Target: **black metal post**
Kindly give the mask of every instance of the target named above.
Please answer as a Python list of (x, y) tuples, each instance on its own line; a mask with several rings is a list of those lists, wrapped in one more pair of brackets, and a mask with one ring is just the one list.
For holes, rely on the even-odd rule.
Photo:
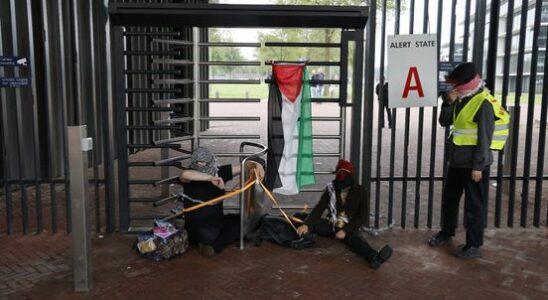
[[(499, 228), (501, 223), (502, 207), (503, 177), (503, 170), (504, 152), (500, 151), (498, 156), (497, 171), (497, 187), (495, 203), (495, 227)], [(509, 87), (509, 71), (511, 54), (510, 56), (511, 46), (512, 34), (506, 34), (505, 39), (503, 66), (502, 97), (502, 106), (507, 107), (507, 99)], [(506, 27), (505, 31), (508, 33), (512, 33), (513, 23), (513, 18), (508, 16), (513, 16), (514, 8), (514, 0), (508, 0), (508, 6), (506, 23)], [(513, 145), (506, 145), (506, 147), (510, 147)]]
[[(543, 183), (544, 163), (546, 139), (547, 114), (548, 106), (548, 87), (544, 84), (542, 92), (541, 117), (540, 122), (537, 163), (535, 193), (534, 213), (533, 222), (534, 226), (539, 227), (540, 225), (540, 220)], [(548, 51), (545, 51), (543, 77), (544, 81), (548, 76), (548, 55)], [(546, 212), (547, 213), (545, 221), (548, 221), (548, 208)], [(546, 39), (548, 40), (548, 33)], [(548, 226), (547, 222), (545, 226)]]
[(527, 113), (527, 120), (525, 142), (525, 147), (523, 171), (524, 179), (522, 183), (521, 204), (521, 217), (520, 224), (523, 228), (527, 226), (528, 205), (529, 199), (529, 180), (531, 164), (532, 137), (533, 133), (533, 123), (535, 111), (536, 82), (538, 54), (538, 42), (540, 27), (542, 7), (543, 1), (536, 1), (533, 31), (531, 61), (529, 81), (529, 95)]
[(500, 0), (492, 0), (490, 9), (489, 30), (488, 49), (486, 67), (486, 74), (485, 78), (486, 86), (490, 91), (495, 92), (496, 68), (496, 64), (498, 37), (499, 22), (500, 12)]
[(127, 114), (125, 110), (127, 101), (124, 91), (125, 82), (124, 69), (124, 57), (123, 53), (124, 49), (123, 42), (123, 35), (121, 27), (111, 27), (111, 33), (113, 37), (111, 41), (112, 50), (113, 80), (113, 93), (116, 112), (116, 131), (118, 150), (118, 170), (119, 192), (119, 199), (120, 231), (124, 232), (128, 230), (129, 226), (129, 186), (128, 182), (129, 178), (128, 159), (128, 139), (126, 130), (127, 120)]
[[(372, 121), (373, 117), (374, 85), (375, 48), (376, 30), (376, 2), (372, 0), (370, 8), (370, 14), (367, 27), (366, 39), (367, 45), (365, 59), (365, 72), (364, 99), (363, 122), (364, 130), (362, 155), (361, 184), (367, 191), (365, 196), (368, 208), (370, 204), (371, 188), (371, 173), (372, 135)], [(367, 219), (366, 225), (369, 225), (369, 219)]]
[[(390, 176), (389, 187), (388, 220), (388, 224), (392, 224), (393, 214), (394, 186), (395, 164), (395, 145), (396, 135), (397, 113), (397, 109), (393, 108), (392, 111), (392, 120), (393, 120), (391, 132), (390, 163), (390, 170), (389, 172)], [(395, 35), (399, 34), (400, 21), (401, 5), (401, 0), (396, 0), (395, 6)]]
[(380, 188), (381, 166), (382, 140), (382, 132), (384, 121), (384, 89), (385, 79), (384, 81), (385, 47), (386, 25), (387, 1), (383, 0), (382, 7), (382, 16), (381, 39), (380, 62), (380, 70), (378, 86), (375, 88), (377, 93), (378, 101), (377, 100), (378, 106), (377, 139), (376, 175), (375, 198), (375, 228), (379, 228), (380, 210)]
[(524, 60), (525, 40), (528, 2), (527, 0), (522, 0), (522, 8), (520, 16), (520, 34), (517, 60), (517, 71), (515, 93), (515, 113), (513, 127), (511, 130), (512, 138), (511, 178), (510, 183), (508, 217), (508, 226), (513, 228), (514, 222), (515, 196), (517, 169), (517, 164), (519, 141), (519, 129), (521, 108), (520, 103), (521, 93), (522, 95)]
[[(433, 210), (434, 184), (436, 156), (437, 145), (438, 107), (436, 106), (432, 108), (432, 118), (431, 127), (432, 132), (431, 137), (430, 160), (429, 180), (428, 203), (427, 228), (432, 228)], [(443, 6), (443, 0), (438, 0), (437, 30), (437, 61), (440, 62), (440, 48), (442, 24)]]
[(485, 38), (485, 31), (484, 33), (486, 10), (486, 1), (478, 0), (476, 3), (475, 19), (474, 26), (474, 40), (473, 55), (472, 59), (479, 73), (482, 74), (483, 66), (483, 58)]

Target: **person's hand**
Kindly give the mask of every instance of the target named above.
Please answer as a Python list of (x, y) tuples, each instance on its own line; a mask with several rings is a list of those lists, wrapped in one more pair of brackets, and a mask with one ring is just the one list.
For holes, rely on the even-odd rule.
[(308, 230), (308, 226), (303, 224), (304, 225), (299, 226), (297, 229), (297, 233), (299, 236), (303, 236), (302, 235), (307, 233), (309, 229)]
[(346, 236), (346, 232), (344, 230), (340, 230), (336, 233), (335, 237), (340, 240), (344, 239)]
[(482, 171), (474, 170), (472, 170), (471, 175), (472, 182), (473, 181), (477, 183), (481, 181), (482, 177)]
[(446, 94), (446, 102), (449, 106), (450, 105), (456, 101), (458, 97), (458, 95), (453, 89)]
[(220, 189), (224, 189), (224, 184), (225, 186), (223, 179), (221, 177), (213, 176), (212, 175), (212, 179), (210, 181), (212, 184)]

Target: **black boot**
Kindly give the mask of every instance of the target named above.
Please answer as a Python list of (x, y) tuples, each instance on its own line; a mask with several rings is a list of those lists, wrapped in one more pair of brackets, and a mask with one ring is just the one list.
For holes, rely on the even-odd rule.
[(441, 235), (443, 234), (439, 233), (435, 235), (429, 240), (426, 242), (432, 247), (440, 247), (445, 245), (451, 243), (451, 237), (449, 236)]
[(373, 257), (369, 263), (372, 269), (377, 269), (385, 262), (391, 257), (393, 250), (390, 245), (386, 245)]

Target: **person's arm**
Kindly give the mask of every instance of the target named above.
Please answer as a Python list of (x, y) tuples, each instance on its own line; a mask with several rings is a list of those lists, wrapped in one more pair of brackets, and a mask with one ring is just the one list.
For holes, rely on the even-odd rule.
[(494, 126), (495, 120), (494, 111), (492, 105), (488, 101), (484, 101), (474, 117), (474, 121), (478, 124), (478, 138), (477, 145), (474, 150), (472, 164), (472, 169), (476, 171), (482, 171), (486, 168), (489, 163), (490, 157), (490, 146), (492, 141), (494, 130)]
[(327, 208), (329, 200), (329, 195), (327, 191), (328, 190), (325, 190), (321, 197), (319, 202), (318, 203), (314, 208), (310, 214), (303, 223), (308, 227), (308, 230), (312, 230), (315, 224), (321, 217), (325, 209)]
[(224, 182), (222, 178), (204, 173), (194, 170), (183, 170), (180, 174), (179, 178), (182, 183), (188, 183), (192, 181), (208, 181), (220, 188), (224, 188)]
[(452, 125), (453, 123), (454, 99), (450, 98), (449, 94), (445, 93), (442, 96), (443, 102), (441, 107), (441, 111), (440, 115), (439, 120), (440, 125), (446, 127)]
[[(368, 208), (365, 202), (365, 191), (360, 186), (358, 197), (359, 201), (358, 210), (356, 214), (343, 229), (347, 233), (354, 232), (358, 230), (362, 226), (366, 223), (368, 216), (369, 218)], [(353, 195), (354, 198), (357, 195)]]

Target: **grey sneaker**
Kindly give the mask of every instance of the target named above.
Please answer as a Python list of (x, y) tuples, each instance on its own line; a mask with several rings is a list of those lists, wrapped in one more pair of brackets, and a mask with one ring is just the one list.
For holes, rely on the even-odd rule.
[(432, 247), (440, 247), (451, 243), (451, 237), (442, 236), (442, 235), (438, 233), (439, 234), (434, 235), (431, 239), (427, 241), (428, 245), (429, 245)]
[(480, 258), (482, 257), (480, 248), (478, 247), (474, 247), (465, 245), (461, 245), (454, 251), (454, 255), (460, 258)]

